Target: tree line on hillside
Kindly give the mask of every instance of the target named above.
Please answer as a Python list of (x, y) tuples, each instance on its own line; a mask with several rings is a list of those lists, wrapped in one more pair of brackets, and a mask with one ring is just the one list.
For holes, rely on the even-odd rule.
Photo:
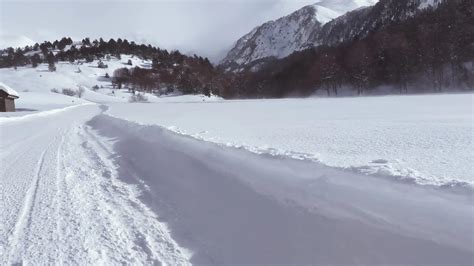
[[(49, 56), (53, 55), (56, 61), (68, 61), (73, 62), (77, 60), (84, 60), (91, 63), (94, 59), (103, 58), (108, 55), (120, 57), (120, 54), (128, 54), (137, 56), (143, 59), (150, 59), (155, 56), (166, 57), (171, 54), (167, 50), (163, 50), (149, 45), (137, 44), (133, 41), (130, 42), (126, 39), (111, 39), (105, 42), (102, 38), (92, 41), (88, 38), (83, 39), (81, 43), (75, 43), (68, 36), (53, 42), (47, 41), (22, 48), (15, 48), (10, 47), (2, 51), (2, 55), (0, 58), (0, 67), (9, 67), (22, 66), (37, 63), (46, 63)], [(181, 57), (182, 55), (177, 51), (172, 53), (174, 57)]]
[[(178, 88), (184, 93), (202, 93), (210, 95), (211, 90), (216, 90), (213, 86), (213, 80), (218, 81), (216, 70), (207, 58), (196, 56), (186, 56), (177, 51), (169, 51), (148, 45), (140, 44), (120, 39), (111, 39), (107, 42), (102, 39), (92, 41), (88, 38), (83, 39), (81, 43), (74, 44), (71, 38), (65, 37), (52, 43), (47, 41), (43, 43), (16, 49), (10, 48), (3, 50), (0, 59), (0, 67), (13, 67), (29, 65), (36, 67), (41, 63), (47, 63), (51, 72), (56, 70), (55, 63), (59, 61), (68, 61), (72, 63), (77, 61), (90, 62), (94, 60), (103, 60), (113, 57), (120, 59), (122, 54), (132, 55), (144, 60), (152, 60), (152, 69), (136, 67), (129, 69), (125, 67), (121, 69), (116, 70), (112, 78), (113, 83), (119, 88), (126, 85), (138, 90), (152, 91), (165, 89), (169, 91)], [(108, 68), (105, 63), (99, 61), (98, 68)], [(129, 62), (125, 63), (129, 67), (133, 63)]]
[(163, 60), (165, 59), (154, 55), (152, 62), (151, 69), (147, 69), (138, 67), (130, 68), (120, 68), (115, 70), (112, 77), (112, 83), (114, 87), (120, 89), (126, 86), (135, 90), (156, 93), (154, 92), (166, 93), (178, 90), (185, 94), (192, 94), (201, 93), (210, 96), (211, 91), (216, 92), (217, 91), (218, 74), (216, 70), (208, 60), (197, 56), (192, 57), (184, 56), (180, 56), (173, 60)]
[(377, 28), (369, 33), (365, 38), (352, 40), (333, 47), (322, 46), (294, 53), (288, 57), (278, 60), (272, 59), (250, 65), (242, 72), (234, 74), (232, 89), (222, 93), (227, 97), (269, 97), (306, 96), (318, 92), (336, 96), (340, 93), (341, 88), (351, 88), (354, 94), (362, 95), (384, 85), (394, 85), (400, 93), (439, 92), (452, 87), (474, 90), (474, 4), (469, 0), (443, 1), (437, 8), (428, 8), (423, 12), (403, 22)]

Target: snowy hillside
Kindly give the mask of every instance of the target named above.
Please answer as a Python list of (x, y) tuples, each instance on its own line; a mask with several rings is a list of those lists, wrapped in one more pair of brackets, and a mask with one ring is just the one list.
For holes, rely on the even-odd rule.
[(310, 37), (314, 31), (318, 31), (323, 25), (335, 18), (351, 10), (365, 6), (373, 5), (376, 1), (374, 0), (358, 0), (344, 1), (340, 0), (334, 1), (323, 0), (312, 5), (306, 6), (289, 15), (274, 21), (270, 21), (256, 28), (238, 40), (236, 44), (222, 61), (223, 64), (234, 62), (240, 65), (249, 63), (256, 60), (268, 57), (275, 57), (280, 58), (285, 57), (294, 52), (306, 48)]
[[(16, 116), (21, 115), (27, 112), (47, 110), (84, 103), (128, 102), (132, 94), (125, 89), (119, 90), (112, 88), (111, 82), (111, 78), (105, 78), (106, 73), (111, 77), (115, 69), (126, 67), (131, 68), (137, 66), (144, 68), (149, 68), (152, 62), (127, 55), (122, 55), (120, 60), (113, 57), (104, 61), (108, 66), (108, 68), (98, 68), (98, 59), (88, 63), (83, 61), (79, 61), (75, 63), (63, 62), (56, 63), (56, 71), (50, 72), (47, 64), (41, 64), (36, 68), (32, 68), (31, 66), (19, 67), (15, 70), (12, 68), (0, 68), (0, 73), (1, 81), (14, 89), (19, 93), (20, 97), (16, 102), (16, 108), (23, 112), (0, 114), (0, 116)], [(199, 95), (185, 95), (177, 97), (157, 97), (155, 94), (143, 93), (149, 102), (192, 101), (199, 101), (214, 100), (219, 98), (214, 97), (210, 98)], [(76, 96), (67, 96), (61, 93), (63, 89), (69, 89), (75, 91), (83, 88), (84, 92), (80, 99)], [(132, 65), (127, 65), (128, 60), (131, 60)]]
[(9, 47), (23, 47), (27, 45), (33, 45), (34, 41), (25, 36), (23, 36), (12, 34), (8, 34), (0, 33), (0, 49), (3, 49)]

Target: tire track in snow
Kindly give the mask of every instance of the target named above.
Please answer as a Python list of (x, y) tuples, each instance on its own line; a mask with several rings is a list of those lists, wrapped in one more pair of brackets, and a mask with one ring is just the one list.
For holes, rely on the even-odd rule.
[(55, 238), (54, 237), (57, 253), (57, 258), (63, 258), (62, 249), (61, 251), (62, 235), (60, 229), (62, 225), (61, 212), (62, 207), (63, 209), (63, 201), (61, 200), (63, 191), (61, 187), (61, 183), (62, 163), (61, 165), (62, 149), (64, 144), (65, 138), (64, 136), (69, 132), (65, 130), (62, 135), (61, 140), (58, 146), (56, 157), (56, 180), (55, 210), (56, 219)]
[(17, 263), (16, 256), (21, 255), (16, 251), (19, 247), (21, 238), (24, 237), (25, 232), (29, 226), (29, 222), (31, 218), (31, 213), (35, 200), (38, 188), (42, 167), (43, 169), (45, 155), (49, 148), (49, 145), (41, 154), (39, 159), (37, 163), (33, 181), (30, 186), (26, 193), (24, 201), (22, 206), (20, 215), (14, 227), (14, 229), (9, 239), (9, 245), (10, 249), (9, 256), (9, 263), (12, 264)]
[[(25, 205), (25, 199), (28, 191), (30, 190), (36, 176), (35, 174), (38, 170), (38, 166), (40, 162), (41, 154), (46, 151), (45, 144), (41, 138), (41, 134), (29, 134), (28, 137), (20, 137), (19, 142), (5, 150), (0, 149), (0, 210), (4, 212), (0, 216), (1, 223), (0, 226), (0, 258), (2, 263), (6, 263), (9, 258), (9, 252), (11, 245), (12, 236), (19, 222), (19, 218)], [(8, 135), (12, 135), (16, 137), (16, 135), (6, 128), (1, 128), (2, 142), (5, 137), (8, 139)], [(43, 153), (43, 161), (45, 155)]]

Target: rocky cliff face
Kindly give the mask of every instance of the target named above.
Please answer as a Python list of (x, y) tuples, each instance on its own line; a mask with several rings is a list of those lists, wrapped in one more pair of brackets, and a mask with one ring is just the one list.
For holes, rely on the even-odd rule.
[[(227, 55), (223, 62), (234, 62), (239, 65), (246, 64), (259, 59), (267, 57), (273, 57), (282, 58), (301, 48), (307, 41), (313, 30), (318, 29), (322, 26), (322, 22), (317, 19), (317, 15), (320, 11), (318, 6), (313, 5), (307, 6), (287, 16), (281, 18), (275, 21), (268, 22), (256, 28), (238, 40), (235, 46)], [(326, 16), (331, 16), (336, 17), (338, 13), (333, 13), (327, 12)]]

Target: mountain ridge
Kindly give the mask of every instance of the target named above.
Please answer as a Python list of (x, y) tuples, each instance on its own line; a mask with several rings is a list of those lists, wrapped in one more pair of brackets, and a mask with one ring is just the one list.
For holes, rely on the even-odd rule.
[[(397, 0), (375, 1), (350, 1), (345, 10), (339, 6), (345, 1), (329, 1), (325, 0), (302, 8), (282, 18), (262, 24), (238, 40), (235, 45), (221, 62), (224, 69), (231, 70), (238, 70), (247, 65), (273, 57), (279, 59), (287, 56), (294, 52), (322, 45), (335, 45), (356, 38), (361, 38), (365, 36), (371, 31), (379, 27), (404, 20), (427, 8), (436, 7), (445, 0)], [(317, 15), (331, 9), (321, 5), (331, 2), (333, 10), (337, 9), (340, 13), (335, 12), (323, 19)], [(294, 21), (301, 22), (293, 25), (294, 29), (288, 30), (288, 21)], [(265, 40), (281, 40), (283, 35), (283, 41), (279, 43), (273, 43)], [(302, 23), (312, 19), (317, 23)], [(370, 6), (362, 6), (366, 4), (375, 4)]]
[(256, 27), (237, 41), (232, 49), (231, 49), (220, 63), (225, 65), (234, 62), (238, 65), (244, 65), (263, 58), (270, 57), (282, 58), (288, 56), (293, 52), (307, 48), (307, 44), (314, 32), (319, 30), (323, 25), (349, 11), (367, 5), (373, 4), (378, 0), (351, 0), (350, 2), (339, 0), (328, 1), (324, 0), (305, 6), (283, 17), (263, 23), (262, 25)]

